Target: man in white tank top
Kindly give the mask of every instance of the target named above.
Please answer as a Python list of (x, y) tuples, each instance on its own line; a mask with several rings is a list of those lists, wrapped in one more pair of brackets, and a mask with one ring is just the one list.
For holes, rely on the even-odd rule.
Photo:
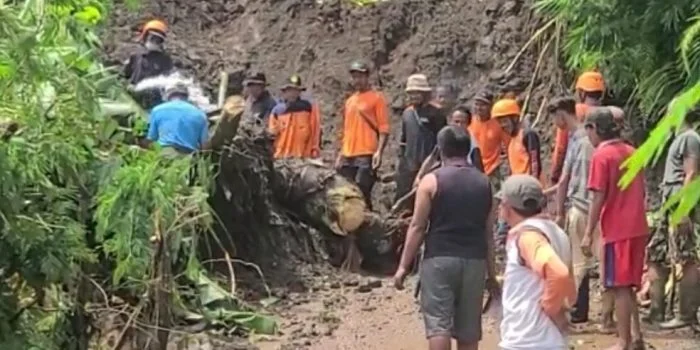
[(551, 220), (541, 217), (542, 212), (546, 205), (546, 200), (542, 187), (537, 179), (529, 175), (514, 175), (506, 179), (496, 196), (500, 201), (499, 215), (511, 228), (508, 234), (506, 245), (506, 262), (503, 291), (503, 316), (500, 329), (501, 336), (500, 349), (505, 350), (568, 350), (567, 333), (568, 326), (567, 311), (575, 300), (576, 294), (575, 285), (571, 265), (571, 246), (568, 236)]

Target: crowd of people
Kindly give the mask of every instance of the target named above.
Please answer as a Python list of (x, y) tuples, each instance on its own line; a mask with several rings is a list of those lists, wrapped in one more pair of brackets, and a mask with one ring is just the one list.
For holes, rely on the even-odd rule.
[[(400, 118), (399, 156), (396, 174), (396, 200), (415, 190), (413, 215), (394, 282), (401, 290), (421, 247), (425, 247), (420, 269), (420, 303), (431, 350), (451, 349), (451, 339), (456, 339), (460, 350), (477, 349), (481, 337), (482, 301), (485, 291), (501, 301), (503, 309), (500, 331), (502, 349), (568, 349), (569, 324), (589, 322), (590, 277), (598, 273), (603, 288), (601, 333), (617, 333), (619, 342), (611, 349), (644, 349), (644, 344), (636, 294), (642, 284), (643, 271), (648, 268), (649, 292), (652, 302), (646, 322), (661, 328), (676, 328), (697, 324), (698, 294), (698, 259), (693, 228), (694, 213), (672, 225), (668, 214), (654, 231), (647, 225), (644, 174), (638, 174), (627, 188), (617, 186), (624, 172), (623, 164), (636, 149), (621, 136), (626, 113), (616, 106), (604, 106), (605, 84), (602, 74), (591, 70), (578, 76), (574, 94), (551, 99), (546, 110), (556, 127), (551, 167), (543, 171), (541, 136), (527, 123), (521, 104), (510, 91), (497, 96), (486, 88), (471, 98), (469, 105), (458, 105), (458, 88), (447, 84), (433, 88), (424, 74), (414, 74), (407, 78), (405, 91), (409, 102)], [(358, 61), (347, 69), (355, 90), (344, 102), (335, 165), (337, 172), (358, 184), (370, 208), (372, 191), (389, 137), (391, 118), (385, 95), (371, 86), (369, 65)], [(244, 82), (246, 93), (246, 117), (263, 123), (274, 138), (274, 158), (319, 158), (321, 143), (321, 119), (317, 103), (303, 96), (302, 78), (294, 74), (280, 87), (281, 99), (272, 98), (264, 73), (252, 73)], [(152, 108), (148, 139), (180, 155), (208, 148), (205, 114), (187, 103), (187, 92), (176, 86), (165, 93), (165, 101)], [(700, 136), (691, 125), (693, 113), (670, 145), (661, 187), (667, 200), (696, 177), (700, 155)], [(173, 67), (162, 50), (168, 27), (156, 20), (146, 25), (141, 38), (146, 51), (132, 56), (124, 74), (132, 83)], [(679, 285), (679, 313), (667, 321), (664, 289), (671, 264), (681, 264), (683, 273)], [(495, 252), (499, 245), (505, 251), (505, 271), (496, 271)]]

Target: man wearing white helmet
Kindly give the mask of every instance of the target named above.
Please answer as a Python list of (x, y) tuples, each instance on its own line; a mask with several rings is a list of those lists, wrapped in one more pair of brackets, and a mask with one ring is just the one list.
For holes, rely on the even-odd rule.
[(208, 121), (205, 113), (187, 100), (189, 95), (186, 84), (178, 83), (166, 90), (165, 97), (167, 101), (153, 108), (149, 117), (149, 126), (147, 138), (147, 144), (156, 143), (161, 146), (165, 155), (172, 156), (189, 154), (206, 147), (208, 139)]

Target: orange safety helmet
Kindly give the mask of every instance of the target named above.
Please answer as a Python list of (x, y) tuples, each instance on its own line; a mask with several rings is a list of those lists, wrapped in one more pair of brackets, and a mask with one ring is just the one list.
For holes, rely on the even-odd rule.
[(165, 36), (167, 32), (168, 28), (164, 21), (158, 20), (151, 20), (146, 23), (142, 28), (140, 36), (139, 35), (140, 40), (144, 40), (145, 39), (148, 32), (153, 31), (159, 32), (161, 34)]
[(498, 118), (515, 116), (519, 117), (521, 113), (520, 107), (516, 100), (511, 98), (505, 98), (497, 101), (493, 106), (491, 112), (491, 118)]
[(576, 82), (576, 89), (581, 90), (587, 92), (601, 92), (605, 90), (605, 85), (603, 77), (601, 73), (594, 71), (585, 72), (579, 76)]

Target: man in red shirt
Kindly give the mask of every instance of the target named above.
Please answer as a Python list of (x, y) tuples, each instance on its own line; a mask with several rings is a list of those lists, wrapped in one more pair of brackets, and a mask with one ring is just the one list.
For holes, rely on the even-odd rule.
[(581, 243), (584, 254), (592, 256), (591, 248), (592, 236), (599, 223), (603, 245), (602, 250), (603, 276), (600, 276), (607, 293), (614, 293), (619, 339), (618, 344), (609, 350), (644, 349), (634, 289), (640, 287), (644, 263), (646, 242), (649, 235), (645, 211), (645, 189), (643, 173), (638, 174), (626, 189), (622, 189), (617, 185), (625, 170), (620, 169), (623, 162), (636, 150), (620, 138), (621, 129), (610, 109), (601, 107), (589, 113), (584, 125), (591, 143), (596, 147), (590, 162), (588, 189), (592, 194), (587, 226)]

